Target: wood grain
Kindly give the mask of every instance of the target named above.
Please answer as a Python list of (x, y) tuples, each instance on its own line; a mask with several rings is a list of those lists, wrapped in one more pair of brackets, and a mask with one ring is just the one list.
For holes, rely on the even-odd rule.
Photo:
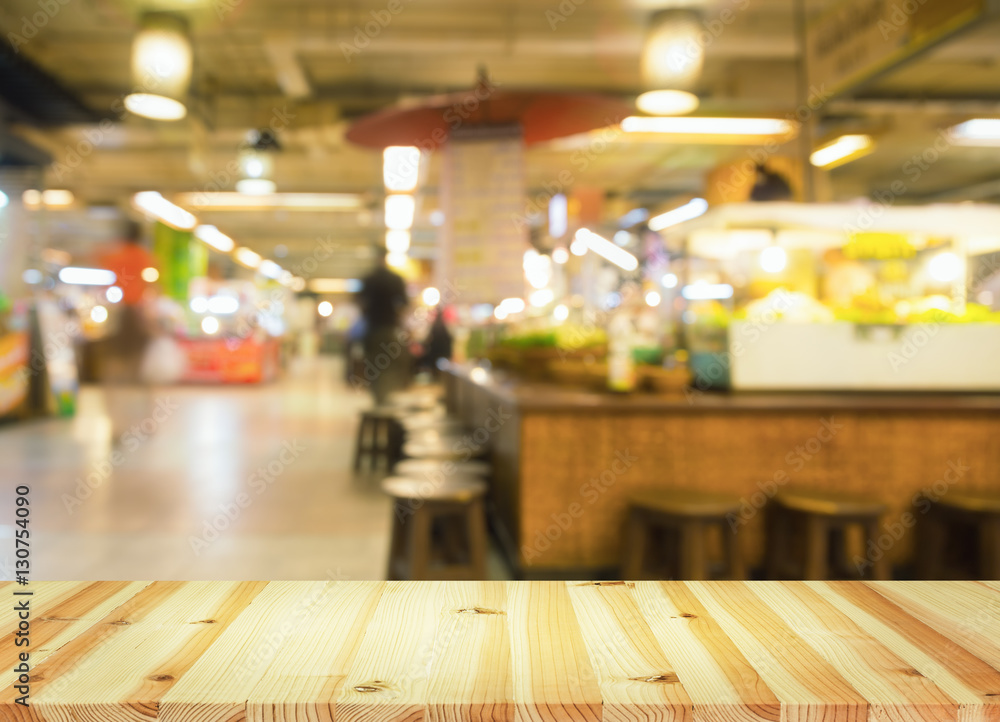
[(0, 722), (147, 722), (343, 722), (579, 721), (646, 722), (1000, 722), (1000, 582), (339, 582), (179, 582), (35, 583), (32, 590), (31, 706), (17, 705), (13, 681), (15, 614), (0, 617), (0, 632), (4, 637)]

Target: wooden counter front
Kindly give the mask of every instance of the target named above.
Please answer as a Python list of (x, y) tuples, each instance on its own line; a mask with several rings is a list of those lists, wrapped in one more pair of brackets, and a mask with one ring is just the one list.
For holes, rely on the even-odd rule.
[[(4, 634), (0, 720), (26, 722), (238, 722), (534, 720), (657, 720), (673, 722), (923, 721), (1000, 719), (1000, 582), (857, 583), (772, 582), (53, 582), (32, 584), (30, 707), (18, 705), (14, 674), (16, 617), (9, 610), (1, 619)], [(2, 593), (25, 589), (7, 584)]]
[[(472, 378), (468, 368), (454, 368), (448, 377), (449, 406), (472, 428), (488, 430), (496, 470), (492, 494), (502, 543), (516, 571), (527, 578), (566, 578), (617, 574), (628, 495), (655, 488), (691, 488), (729, 493), (743, 499), (742, 512), (732, 527), (745, 536), (746, 561), (753, 567), (761, 558), (766, 503), (779, 488), (834, 490), (871, 495), (890, 506), (884, 529), (883, 552), (896, 564), (908, 562), (925, 505), (913, 501), (923, 489), (939, 496), (952, 490), (1000, 490), (1000, 394), (735, 394), (619, 395), (583, 392), (485, 374)], [(854, 539), (851, 552), (863, 560), (868, 552)], [(491, 414), (506, 419), (497, 430), (486, 423)]]

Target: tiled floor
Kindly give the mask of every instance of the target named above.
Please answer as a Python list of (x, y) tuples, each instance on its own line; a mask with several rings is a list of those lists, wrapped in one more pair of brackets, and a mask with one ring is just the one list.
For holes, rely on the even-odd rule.
[[(13, 487), (22, 482), (31, 486), (32, 578), (39, 580), (201, 579), (379, 579), (385, 574), (390, 508), (375, 479), (358, 479), (349, 471), (357, 411), (368, 404), (368, 397), (344, 387), (336, 360), (294, 364), (282, 382), (260, 386), (222, 387), (176, 387), (148, 390), (86, 386), (81, 391), (77, 417), (0, 425), (0, 468), (6, 481), (0, 505), (0, 578), (12, 579)], [(491, 576), (504, 575), (496, 558), (491, 561)]]

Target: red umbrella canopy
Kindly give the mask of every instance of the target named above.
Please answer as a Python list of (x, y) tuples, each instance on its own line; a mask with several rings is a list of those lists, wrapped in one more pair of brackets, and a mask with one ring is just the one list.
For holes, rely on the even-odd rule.
[(416, 146), (423, 150), (434, 150), (443, 144), (453, 132), (473, 128), (517, 125), (521, 127), (525, 143), (529, 145), (617, 124), (633, 112), (631, 106), (619, 99), (592, 94), (502, 90), (488, 84), (480, 84), (476, 89), (464, 92), (429, 97), (414, 104), (405, 104), (364, 116), (353, 123), (346, 135), (348, 140), (359, 145), (379, 149), (389, 146)]

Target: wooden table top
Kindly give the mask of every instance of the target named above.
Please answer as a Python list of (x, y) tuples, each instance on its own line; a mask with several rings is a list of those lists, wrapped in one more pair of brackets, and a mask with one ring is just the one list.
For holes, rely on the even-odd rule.
[[(1000, 582), (335, 582), (53, 582), (32, 584), (30, 708), (15, 704), (16, 616), (8, 611), (2, 621), (0, 719), (72, 722), (123, 720), (317, 722), (325, 720), (565, 720), (786, 721), (1000, 720)], [(25, 587), (1, 585), (9, 601)]]

